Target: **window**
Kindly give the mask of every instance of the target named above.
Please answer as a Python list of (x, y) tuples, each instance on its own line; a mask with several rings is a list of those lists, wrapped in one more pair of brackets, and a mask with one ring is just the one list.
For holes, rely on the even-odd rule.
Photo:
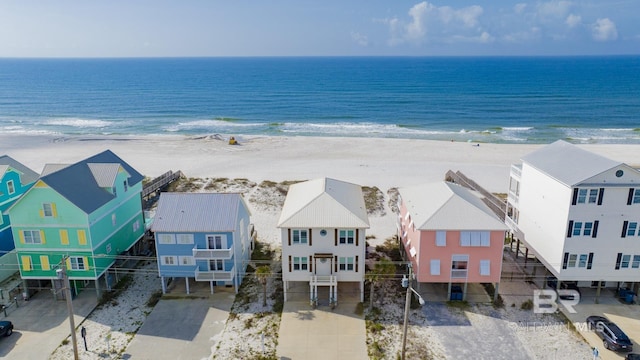
[(577, 254), (570, 254), (569, 256), (568, 267), (575, 267), (576, 265), (577, 258)]
[(437, 231), (436, 234), (436, 246), (441, 246), (439, 247), (446, 246), (446, 231)]
[(124, 180), (123, 183), (124, 191), (127, 192), (128, 190), (128, 180)]
[(308, 264), (307, 257), (293, 257), (293, 270), (296, 271), (307, 271), (308, 269)]
[(589, 193), (588, 203), (596, 203), (597, 201), (598, 194), (598, 190), (596, 189), (591, 189), (590, 188)]
[(629, 267), (629, 263), (631, 259), (631, 255), (624, 255), (623, 254), (622, 259), (620, 266), (622, 268), (627, 268)]
[(209, 267), (210, 271), (224, 271), (224, 261), (220, 259), (216, 259), (214, 260), (210, 260), (209, 263)]
[(173, 265), (177, 265), (177, 257), (175, 256), (162, 256), (161, 259), (161, 264), (164, 265), (172, 266)]
[(578, 267), (585, 268), (587, 264), (588, 255), (586, 254), (580, 254), (579, 259)]
[(193, 256), (178, 256), (179, 264), (183, 266), (188, 266), (195, 265), (195, 260)]
[(430, 274), (433, 275), (440, 275), (440, 260), (438, 259), (432, 259), (430, 262)]
[(340, 230), (339, 233), (339, 243), (342, 244), (354, 244), (354, 237), (355, 231), (353, 230)]
[(15, 193), (15, 188), (13, 180), (9, 180), (7, 183), (8, 195), (13, 195), (11, 194)]
[(480, 275), (483, 276), (489, 276), (490, 274), (490, 260), (480, 260)]
[(141, 221), (137, 220), (133, 223), (133, 231), (136, 232), (140, 229), (140, 222)]
[(194, 244), (194, 238), (193, 234), (178, 234), (177, 237), (177, 243), (180, 244)]
[(158, 240), (159, 244), (175, 244), (175, 238), (173, 234), (159, 234), (158, 236)]
[[(627, 236), (634, 236), (636, 233), (638, 223), (636, 222), (630, 222), (628, 223), (627, 232)], [(638, 234), (640, 235), (640, 231)]]
[(584, 228), (583, 235), (587, 236), (591, 236), (593, 227), (593, 223), (591, 222), (585, 222), (584, 224)]
[(633, 194), (632, 204), (636, 204), (640, 203), (640, 189), (634, 189)]
[(640, 268), (640, 255), (634, 255), (633, 257), (632, 268)]
[(42, 243), (41, 234), (39, 230), (25, 230), (23, 231), (22, 231), (24, 239), (24, 243), (27, 244), (40, 244)]
[(293, 235), (293, 244), (307, 244), (308, 240), (308, 230), (294, 230), (292, 231)]
[(114, 187), (112, 187), (112, 191), (113, 195), (117, 197), (117, 189), (114, 185)]
[(69, 258), (70, 266), (71, 270), (86, 270), (87, 266), (86, 267), (85, 261), (83, 257), (71, 257)]
[(54, 217), (53, 206), (51, 203), (43, 203), (42, 208), (43, 206), (43, 216), (46, 217)]
[(116, 213), (112, 214), (111, 221), (112, 219), (112, 226), (116, 226), (116, 214), (114, 214)]
[(209, 249), (226, 249), (226, 236), (222, 235), (207, 235), (208, 250)]
[(582, 222), (575, 222), (574, 225), (573, 232), (573, 236), (580, 236), (582, 232)]
[(490, 233), (487, 231), (460, 231), (460, 245), (466, 247), (470, 246), (477, 247), (490, 247)]
[(340, 257), (339, 260), (339, 270), (342, 271), (353, 271), (354, 269), (354, 258), (352, 257)]
[(468, 255), (453, 255), (451, 265), (451, 278), (467, 278), (468, 260)]
[(586, 202), (587, 190), (588, 189), (580, 189), (579, 188), (578, 195), (577, 203), (584, 203)]

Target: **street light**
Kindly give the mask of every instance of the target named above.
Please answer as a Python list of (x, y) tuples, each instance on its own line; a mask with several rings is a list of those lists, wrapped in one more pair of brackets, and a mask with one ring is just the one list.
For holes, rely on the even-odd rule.
[(61, 290), (65, 290), (65, 295), (67, 307), (69, 315), (69, 319), (71, 334), (73, 348), (74, 354), (74, 360), (79, 360), (77, 345), (77, 341), (75, 331), (75, 327), (73, 309), (71, 295), (71, 291), (70, 282), (66, 272), (66, 262), (67, 256), (63, 256), (60, 266), (56, 271), (57, 278), (64, 281), (64, 288)]
[(406, 296), (404, 317), (403, 334), (402, 348), (401, 359), (405, 360), (406, 344), (408, 321), (408, 317), (410, 308), (411, 296), (412, 291), (418, 298), (419, 303), (421, 306), (425, 304), (425, 300), (424, 300), (419, 293), (412, 288), (411, 283), (414, 277), (412, 270), (411, 262), (408, 265), (409, 275), (408, 277), (403, 275), (402, 286), (407, 288)]

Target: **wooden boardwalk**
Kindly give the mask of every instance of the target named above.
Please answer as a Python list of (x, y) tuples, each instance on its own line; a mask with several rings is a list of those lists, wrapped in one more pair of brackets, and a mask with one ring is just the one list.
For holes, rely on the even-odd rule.
[(175, 172), (171, 171), (167, 172), (154, 179), (147, 184), (143, 186), (142, 195), (143, 198), (146, 198), (153, 194), (154, 195), (167, 185), (183, 176), (182, 172), (179, 170)]

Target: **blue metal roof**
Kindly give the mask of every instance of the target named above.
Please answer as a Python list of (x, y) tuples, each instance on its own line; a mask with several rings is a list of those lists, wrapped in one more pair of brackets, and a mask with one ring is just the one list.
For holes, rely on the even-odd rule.
[(129, 184), (132, 186), (143, 180), (143, 176), (115, 154), (109, 150), (103, 152), (44, 176), (40, 179), (86, 213), (91, 213), (116, 197), (111, 192), (100, 187), (95, 178), (94, 174), (88, 164), (118, 164), (122, 166), (129, 175)]

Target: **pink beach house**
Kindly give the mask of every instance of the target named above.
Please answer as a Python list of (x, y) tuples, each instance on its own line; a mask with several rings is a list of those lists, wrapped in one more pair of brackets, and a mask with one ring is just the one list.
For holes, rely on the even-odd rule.
[[(448, 283), (447, 299), (466, 300), (467, 283), (494, 283), (497, 295), (501, 271), (506, 225), (482, 200), (482, 195), (456, 184), (448, 182), (434, 183), (399, 189), (398, 235), (406, 253), (406, 257), (411, 263), (418, 283)], [(460, 289), (462, 293), (451, 290)]]

